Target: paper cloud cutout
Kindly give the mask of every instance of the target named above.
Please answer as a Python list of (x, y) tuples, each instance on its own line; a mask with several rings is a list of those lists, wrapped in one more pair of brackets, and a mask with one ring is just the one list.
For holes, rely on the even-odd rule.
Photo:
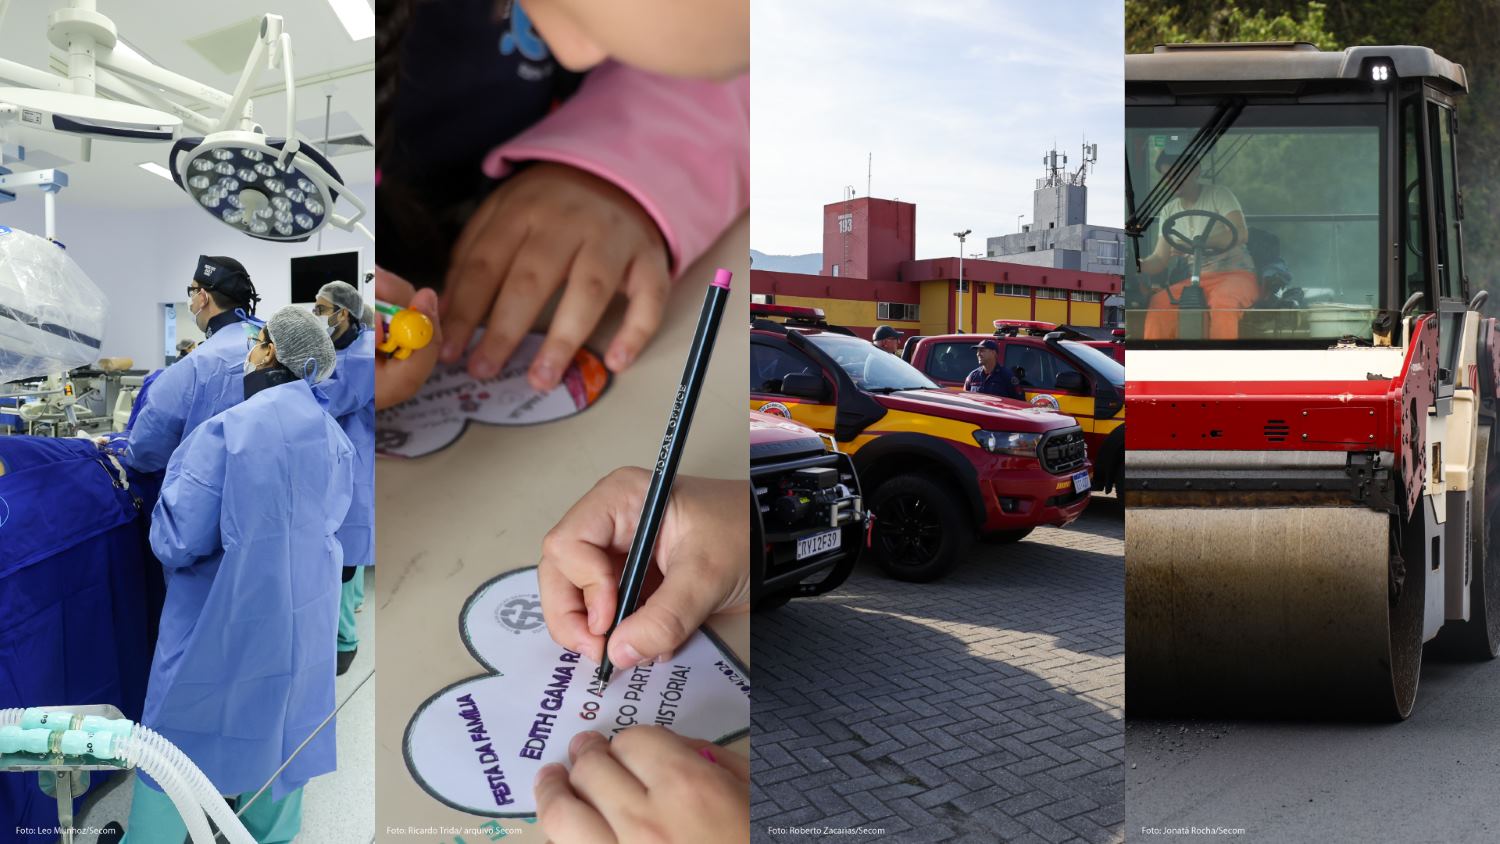
[(540, 394), (529, 386), (525, 376), (545, 337), (536, 333), (527, 335), (497, 377), (483, 380), (473, 379), (466, 371), (467, 357), (454, 365), (439, 365), (418, 393), (406, 402), (378, 413), (376, 427), (376, 450), (382, 455), (407, 458), (421, 457), (448, 447), (460, 437), (470, 421), (493, 425), (512, 426), (546, 423), (571, 416), (593, 405), (610, 384), (611, 376), (599, 357), (588, 349), (580, 349), (567, 369), (558, 388)]
[(506, 573), (484, 584), (468, 599), (460, 615), (460, 635), (473, 656), (493, 673), (462, 680), (434, 694), (419, 707), (408, 724), (402, 746), (406, 764), (418, 784), (438, 801), (458, 810), (485, 817), (531, 819), (537, 814), (531, 785), (543, 764), (566, 761), (570, 739), (591, 729), (607, 736), (634, 724), (659, 724), (687, 736), (725, 744), (749, 733), (750, 686), (748, 669), (706, 629), (697, 632), (669, 662), (616, 672), (602, 697), (593, 692), (596, 664), (553, 643), (542, 620), (536, 567)]

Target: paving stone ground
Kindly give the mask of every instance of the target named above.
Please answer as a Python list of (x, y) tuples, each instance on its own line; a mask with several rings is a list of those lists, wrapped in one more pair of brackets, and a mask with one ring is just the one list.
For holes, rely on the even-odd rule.
[(886, 578), (875, 566), (862, 564), (844, 586), (821, 598), (796, 601), (753, 620), (752, 841), (783, 842), (826, 837), (826, 829), (867, 831), (835, 836), (839, 841), (962, 842), (1122, 842), (1124, 818), (1124, 743), (1123, 510), (1115, 497), (1096, 497), (1080, 521), (1064, 529), (1040, 528), (1020, 544), (975, 544), (957, 571), (935, 584), (908, 584)]

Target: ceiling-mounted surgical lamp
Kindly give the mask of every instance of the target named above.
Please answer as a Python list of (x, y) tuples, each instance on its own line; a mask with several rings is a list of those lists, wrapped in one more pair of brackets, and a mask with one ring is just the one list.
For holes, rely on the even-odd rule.
[(295, 125), (295, 88), (290, 35), (284, 31), (282, 17), (268, 14), (262, 19), (259, 35), (246, 61), (239, 83), (214, 131), (201, 138), (183, 138), (174, 145), (168, 164), (175, 181), (215, 218), (259, 239), (302, 242), (328, 223), (349, 230), (366, 210), (358, 199), (344, 190), (344, 197), (356, 211), (348, 218), (332, 211), (344, 186), (334, 166), (320, 153), (296, 139), (270, 139), (251, 118), (247, 107), (249, 86), (262, 65), (283, 70), (287, 100), (286, 117), (289, 132)]
[[(295, 138), (295, 85), (290, 38), (279, 15), (265, 14), (233, 94), (225, 93), (155, 65), (120, 43), (113, 22), (95, 10), (94, 0), (69, 0), (68, 6), (49, 16), (49, 39), (68, 53), (68, 80), (0, 58), (0, 78), (29, 88), (0, 88), (0, 126), (10, 123), (83, 137), (85, 159), (92, 140), (162, 141), (177, 138), (167, 163), (174, 181), (214, 218), (255, 238), (277, 241), (303, 241), (326, 225), (369, 233), (358, 222), (367, 212), (362, 202), (345, 188), (335, 167), (323, 155)], [(283, 69), (288, 138), (269, 138), (255, 118), (249, 91), (256, 77), (265, 69)], [(196, 110), (205, 104), (221, 114), (216, 120)], [(344, 215), (334, 211), (341, 198), (353, 210)], [(101, 99), (95, 90), (104, 92), (127, 103)], [(202, 133), (197, 137), (180, 137), (183, 129)], [(172, 100), (174, 95), (190, 102), (194, 107)]]
[(264, 240), (304, 241), (328, 222), (348, 229), (351, 222), (330, 213), (342, 186), (335, 169), (321, 154), (309, 146), (300, 146), (292, 156), (285, 155), (286, 142), (250, 132), (224, 131), (203, 138), (180, 139), (172, 150), (169, 166), (175, 181), (201, 205), (223, 222)]

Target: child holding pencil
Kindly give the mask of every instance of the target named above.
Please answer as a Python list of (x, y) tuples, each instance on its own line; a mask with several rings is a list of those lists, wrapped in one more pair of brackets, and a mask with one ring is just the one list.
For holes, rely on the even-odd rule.
[[(659, 327), (671, 279), (697, 259), (748, 206), (748, 1), (742, 0), (637, 0), (628, 4), (573, 0), (525, 0), (520, 4), (482, 0), (378, 0), (381, 212), (377, 297), (421, 311), (436, 323), (433, 343), (404, 360), (380, 361), (376, 405), (387, 408), (412, 396), (438, 363), (462, 358), (479, 326), (485, 334), (469, 353), (468, 368), (477, 379), (496, 374), (549, 301), (559, 298), (545, 342), (527, 374), (534, 389), (550, 389), (618, 294), (628, 300), (622, 326), (606, 347), (604, 362), (616, 373), (631, 365)], [(571, 767), (548, 766), (535, 783), (541, 825), (555, 844), (590, 842), (749, 840), (748, 761), (741, 755), (655, 727), (632, 727), (607, 743), (595, 732), (580, 736), (570, 748)], [(610, 655), (620, 669), (672, 653), (714, 612), (748, 610), (748, 535), (745, 482), (679, 477), (666, 509), (653, 561), (663, 578), (610, 639)], [(651, 476), (642, 469), (621, 469), (599, 482), (547, 536), (539, 573), (548, 628), (556, 641), (598, 660), (616, 607), (619, 567), (638, 525)], [(487, 49), (486, 71), (469, 71)], [(504, 108), (474, 109), (474, 102), (503, 103)]]

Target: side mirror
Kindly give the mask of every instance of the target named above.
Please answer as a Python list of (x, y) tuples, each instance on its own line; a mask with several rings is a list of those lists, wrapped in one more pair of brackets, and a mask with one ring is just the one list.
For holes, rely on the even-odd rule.
[(804, 374), (789, 374), (783, 379), (781, 392), (785, 395), (819, 401), (826, 400), (828, 391), (826, 382), (820, 374)]
[(1056, 390), (1072, 393), (1082, 393), (1087, 391), (1088, 385), (1082, 373), (1075, 371), (1066, 371), (1058, 374), (1054, 385)]

